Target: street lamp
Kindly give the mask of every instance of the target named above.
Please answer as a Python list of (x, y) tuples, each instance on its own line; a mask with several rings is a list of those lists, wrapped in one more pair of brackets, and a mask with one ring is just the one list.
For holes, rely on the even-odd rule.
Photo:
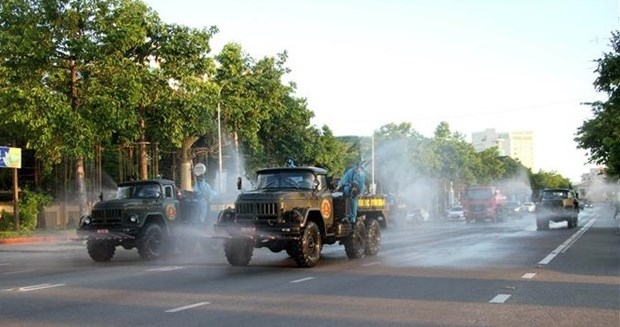
[(222, 151), (221, 128), (221, 114), (220, 95), (222, 87), (221, 86), (218, 93), (217, 114), (218, 139), (218, 154), (219, 176), (219, 186), (218, 193), (221, 194), (223, 187), (223, 178), (222, 155)]

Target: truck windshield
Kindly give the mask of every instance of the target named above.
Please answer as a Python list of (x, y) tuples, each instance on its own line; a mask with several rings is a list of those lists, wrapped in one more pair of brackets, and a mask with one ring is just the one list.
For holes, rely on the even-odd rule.
[(270, 189), (289, 188), (308, 189), (312, 189), (315, 177), (311, 172), (301, 171), (284, 171), (278, 172), (260, 174), (257, 177), (257, 189)]
[(132, 198), (141, 199), (151, 199), (160, 197), (162, 193), (160, 185), (156, 183), (144, 183), (140, 184), (135, 184), (122, 186), (118, 188), (117, 193), (117, 199), (128, 199)]
[(567, 198), (567, 192), (565, 191), (549, 191), (547, 192), (543, 192), (542, 194), (542, 198), (545, 199), (562, 199)]

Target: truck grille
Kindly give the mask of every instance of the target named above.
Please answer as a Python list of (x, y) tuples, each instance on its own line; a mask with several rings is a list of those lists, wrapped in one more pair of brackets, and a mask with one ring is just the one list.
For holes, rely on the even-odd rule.
[(471, 210), (473, 212), (477, 213), (481, 213), (485, 212), (486, 208), (486, 206), (484, 205), (472, 205)]
[(94, 209), (91, 214), (92, 220), (92, 224), (96, 226), (99, 225), (104, 225), (108, 226), (113, 225), (121, 225), (122, 211), (121, 209)]
[(278, 207), (278, 203), (272, 202), (249, 202), (245, 203), (243, 202), (239, 202), (235, 204), (235, 208), (237, 215), (244, 216), (251, 216), (259, 218), (272, 218), (277, 216), (279, 212)]

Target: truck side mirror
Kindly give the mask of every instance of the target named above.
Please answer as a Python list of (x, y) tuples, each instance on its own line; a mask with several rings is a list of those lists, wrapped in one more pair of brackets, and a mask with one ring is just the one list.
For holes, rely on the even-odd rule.
[(241, 190), (242, 186), (242, 178), (240, 177), (237, 178), (237, 183), (236, 183), (238, 191), (239, 190)]

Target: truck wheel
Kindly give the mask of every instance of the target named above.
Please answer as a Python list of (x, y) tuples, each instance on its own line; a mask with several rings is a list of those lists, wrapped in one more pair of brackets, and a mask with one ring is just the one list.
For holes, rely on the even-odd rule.
[(164, 252), (166, 244), (164, 233), (160, 225), (156, 224), (149, 224), (144, 230), (138, 238), (137, 245), (138, 252), (140, 256), (143, 260), (154, 260), (160, 258)]
[(226, 239), (224, 243), (224, 248), (225, 256), (228, 262), (233, 266), (246, 266), (250, 261), (253, 254), (254, 245), (251, 239)]
[(114, 256), (115, 250), (115, 246), (111, 243), (107, 241), (93, 240), (89, 240), (87, 243), (87, 250), (89, 255), (94, 261), (101, 262), (105, 262), (110, 260)]
[(353, 259), (360, 258), (364, 255), (366, 244), (366, 240), (367, 234), (365, 226), (363, 222), (358, 221), (354, 227), (353, 233), (344, 240), (345, 252), (348, 258)]
[(300, 240), (296, 245), (296, 249), (292, 252), (295, 254), (294, 259), (299, 267), (312, 267), (316, 265), (320, 258), (322, 246), (322, 241), (319, 228), (314, 222), (308, 221)]
[(549, 221), (545, 219), (543, 219), (537, 218), (536, 221), (537, 226), (537, 230), (548, 230), (549, 228)]
[(367, 231), (367, 239), (365, 249), (365, 255), (370, 256), (375, 255), (379, 252), (381, 241), (381, 232), (379, 222), (375, 219), (370, 219), (368, 222), (366, 227)]

